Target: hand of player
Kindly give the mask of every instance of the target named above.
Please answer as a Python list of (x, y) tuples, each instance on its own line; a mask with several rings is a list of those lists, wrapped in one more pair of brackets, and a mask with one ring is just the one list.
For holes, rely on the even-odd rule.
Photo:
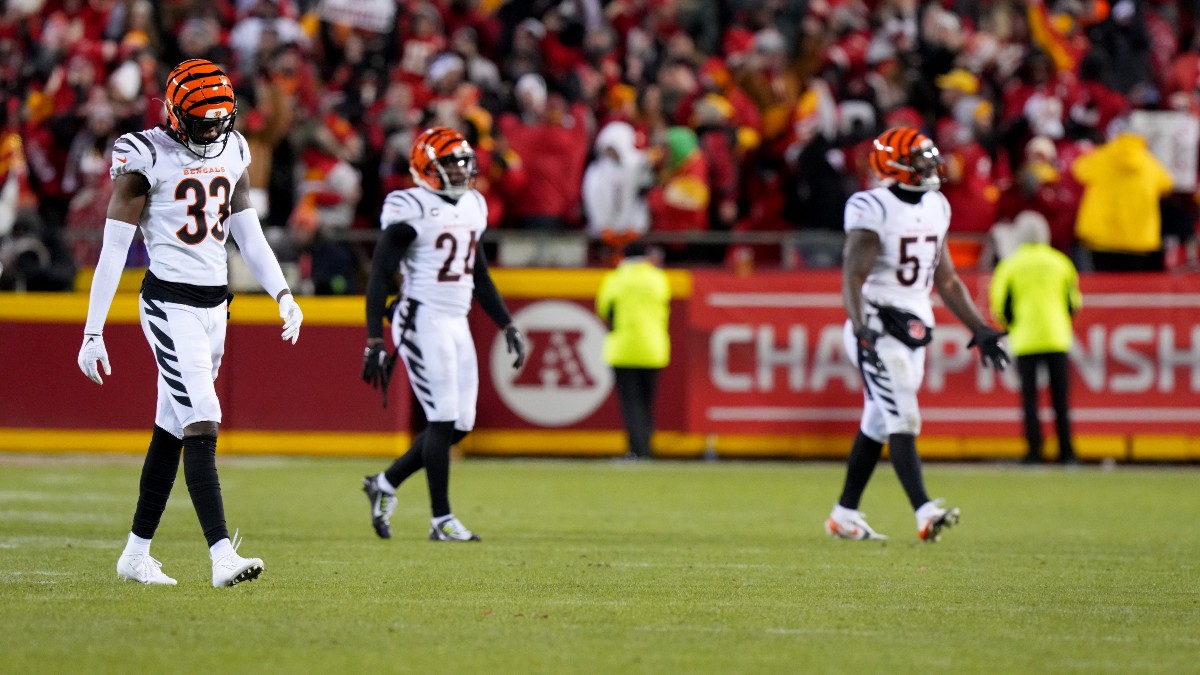
[(512, 355), (515, 351), (516, 358), (513, 363), (513, 369), (519, 369), (525, 361), (526, 353), (526, 347), (524, 338), (520, 331), (513, 325), (511, 324), (504, 328), (504, 332), (507, 348), (507, 352)]
[(1004, 370), (1009, 360), (1008, 354), (999, 343), (999, 339), (1007, 335), (1007, 331), (998, 331), (988, 326), (984, 326), (975, 332), (973, 337), (968, 344), (968, 348), (975, 347), (979, 349), (981, 360), (985, 366), (989, 366), (998, 371)]
[(385, 387), (390, 378), (389, 357), (386, 347), (381, 343), (368, 343), (363, 355), (362, 380), (375, 388)]
[(104, 341), (102, 336), (98, 334), (85, 334), (83, 342), (77, 361), (81, 370), (89, 379), (98, 384), (103, 384), (97, 365), (97, 360), (103, 367), (104, 375), (111, 375), (109, 360)]
[(876, 344), (881, 334), (877, 331), (864, 325), (857, 330), (855, 334), (858, 351), (858, 357), (860, 368), (868, 364), (880, 373), (884, 370), (884, 365), (876, 349)]
[(381, 391), (383, 405), (386, 409), (387, 390), (396, 362), (396, 354), (389, 355), (386, 348), (381, 342), (376, 343), (368, 343), (363, 356), (362, 380)]
[(293, 345), (297, 342), (303, 317), (302, 313), (292, 294), (288, 293), (283, 296), (279, 301), (279, 311), (281, 319), (283, 319), (283, 325), (281, 337), (285, 341), (290, 340)]

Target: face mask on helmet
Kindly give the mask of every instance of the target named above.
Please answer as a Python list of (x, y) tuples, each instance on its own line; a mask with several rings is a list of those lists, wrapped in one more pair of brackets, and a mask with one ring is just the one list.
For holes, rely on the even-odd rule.
[(454, 149), (451, 153), (438, 158), (428, 164), (423, 175), (417, 181), (424, 187), (438, 194), (456, 200), (466, 193), (473, 185), (474, 179), (478, 172), (475, 153), (468, 148), (460, 146)]
[(901, 188), (919, 191), (929, 191), (939, 189), (944, 179), (945, 169), (945, 161), (931, 141), (927, 141), (912, 149), (910, 164), (912, 175), (912, 182), (899, 184)]
[(200, 158), (210, 158), (218, 156), (224, 149), (229, 139), (229, 134), (232, 129), (236, 115), (236, 106), (231, 114), (209, 119), (185, 113), (177, 105), (171, 113), (172, 130), (179, 141)]

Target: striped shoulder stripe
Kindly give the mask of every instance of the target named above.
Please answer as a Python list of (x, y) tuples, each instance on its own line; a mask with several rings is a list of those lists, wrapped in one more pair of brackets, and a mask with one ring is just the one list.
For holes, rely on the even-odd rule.
[(423, 217), (424, 211), (423, 207), (418, 200), (413, 197), (402, 192), (394, 192), (385, 197), (385, 205), (406, 212), (419, 211)]
[(861, 192), (856, 194), (849, 200), (848, 204), (858, 206), (864, 210), (877, 215), (881, 221), (886, 218), (886, 211), (879, 199), (867, 192)]
[(857, 193), (848, 200), (848, 206), (855, 206), (865, 211), (871, 211), (875, 210), (871, 203), (863, 193)]
[(238, 144), (241, 160), (245, 162), (247, 153), (245, 141), (241, 133), (233, 130), (234, 137), (238, 140)]
[(886, 207), (880, 199), (875, 195), (869, 192), (864, 195), (874, 201), (878, 205), (881, 215), (881, 221), (886, 220), (887, 218), (887, 214)]
[(143, 132), (131, 132), (130, 137), (139, 141), (148, 149), (151, 157), (151, 167), (157, 162), (157, 153), (153, 143), (145, 136)]
[(400, 193), (400, 197), (409, 202), (413, 203), (420, 212), (422, 218), (425, 216), (425, 211), (423, 203), (418, 199), (410, 194), (404, 193)]

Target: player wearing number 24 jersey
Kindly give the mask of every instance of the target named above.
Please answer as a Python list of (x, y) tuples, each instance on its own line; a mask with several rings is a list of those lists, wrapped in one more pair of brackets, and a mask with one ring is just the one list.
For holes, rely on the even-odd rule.
[(245, 139), (233, 127), (237, 111), (233, 88), (223, 71), (208, 60), (194, 59), (182, 62), (169, 74), (163, 96), (169, 125), (121, 136), (114, 144), (110, 172), (114, 185), (104, 232), (104, 242), (92, 282), (88, 314), (78, 362), (84, 374), (100, 385), (111, 370), (102, 332), (135, 231), (141, 228), (151, 261), (139, 295), (140, 320), (158, 369), (156, 421), (141, 477), (139, 497), (129, 538), (117, 565), (118, 577), (148, 584), (174, 584), (148, 550), (164, 510), (182, 458), (188, 490), (210, 549), (214, 586), (229, 586), (256, 578), (263, 570), (262, 559), (241, 557), (228, 534), (215, 460), (218, 428), (222, 415), (214, 384), (223, 357), (228, 307), (226, 241), (232, 236), (256, 280), (279, 303), (283, 339), (296, 343), (303, 318), (249, 201), (249, 181), (245, 171), (251, 160)]
[[(425, 414), (429, 425), (415, 437), (411, 448), (385, 471), (364, 477), (363, 489), (369, 499), (372, 524), (378, 537), (391, 538), (389, 518), (395, 505), (395, 490), (406, 478), (425, 468), (432, 512), (430, 539), (437, 541), (476, 541), (480, 538), (453, 516), (448, 497), (450, 446), (465, 437), (474, 427), (478, 386), (477, 356), (466, 319), (473, 297), (504, 333), (509, 352), (515, 354), (514, 369), (523, 366), (525, 344), (491, 278), (480, 242), (487, 223), (487, 206), (481, 194), (472, 188), (477, 169), (475, 152), (460, 133), (442, 126), (425, 130), (415, 140), (410, 153), (410, 171), (418, 187), (392, 192), (386, 197), (381, 216), (382, 231), (374, 256), (366, 300), (367, 339), (362, 374), (364, 381), (382, 390), (386, 407), (386, 391), (396, 359), (403, 359), (413, 391)], [(398, 270), (403, 276), (402, 290), (391, 315), (393, 354), (388, 356), (382, 333), (388, 281)]]
[(857, 193), (848, 200), (845, 211), (846, 237), (843, 266), (843, 300), (848, 317), (844, 329), (847, 353), (863, 374), (864, 412), (850, 453), (843, 491), (824, 527), (831, 536), (855, 539), (886, 539), (868, 525), (858, 506), (884, 445), (888, 442), (891, 461), (915, 513), (919, 539), (936, 542), (942, 530), (958, 522), (958, 509), (944, 507), (941, 500), (931, 500), (926, 493), (915, 440), (922, 423), (916, 396), (924, 375), (925, 347), (932, 339), (934, 324), (930, 293), (935, 288), (946, 305), (975, 335), (968, 346), (978, 346), (984, 364), (1003, 370), (1008, 358), (998, 341), (1004, 334), (989, 327), (976, 309), (944, 246), (951, 219), (950, 205), (939, 191), (945, 166), (934, 142), (915, 129), (901, 127), (888, 130), (875, 139), (870, 165), (887, 186)]

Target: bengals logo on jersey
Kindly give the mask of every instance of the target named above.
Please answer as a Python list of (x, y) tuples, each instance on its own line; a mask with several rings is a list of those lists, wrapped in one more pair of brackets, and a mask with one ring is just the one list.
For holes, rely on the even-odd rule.
[(203, 59), (191, 59), (182, 62), (173, 69), (167, 79), (165, 91), (169, 133), (175, 139), (201, 158), (211, 158), (220, 155), (228, 141), (237, 111), (234, 92), (230, 81), (223, 71), (210, 61)]

